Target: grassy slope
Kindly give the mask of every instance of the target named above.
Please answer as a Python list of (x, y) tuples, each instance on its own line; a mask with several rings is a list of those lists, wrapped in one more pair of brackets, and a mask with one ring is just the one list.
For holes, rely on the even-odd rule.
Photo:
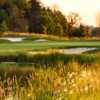
[(40, 42), (28, 41), (13, 43), (2, 43), (1, 41), (0, 46), (0, 51), (16, 50), (43, 50), (53, 48), (59, 48), (74, 47), (98, 47), (99, 49), (100, 45), (100, 40), (70, 40), (62, 41), (64, 40), (60, 41), (62, 40), (58, 40), (56, 41), (52, 41), (44, 42)]
[(0, 44), (3, 43), (10, 43), (10, 41), (8, 40), (0, 39)]

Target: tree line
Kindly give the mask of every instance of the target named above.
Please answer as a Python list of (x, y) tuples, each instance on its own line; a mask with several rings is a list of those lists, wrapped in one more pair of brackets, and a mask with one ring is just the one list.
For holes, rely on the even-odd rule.
[(0, 32), (10, 31), (17, 32), (28, 32), (33, 33), (31, 32), (45, 34), (50, 34), (60, 36), (64, 36), (68, 37), (77, 36), (79, 37), (84, 36), (89, 36), (91, 32), (89, 27), (82, 24), (81, 25), (81, 20), (79, 15), (75, 13), (71, 13), (66, 17), (61, 11), (57, 10), (51, 10), (50, 8), (44, 7), (42, 3), (40, 1), (36, 0), (0, 0)]

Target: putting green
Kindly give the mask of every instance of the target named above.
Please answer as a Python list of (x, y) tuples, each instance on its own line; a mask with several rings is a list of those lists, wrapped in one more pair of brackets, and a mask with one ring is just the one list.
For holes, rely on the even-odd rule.
[(43, 50), (53, 48), (61, 48), (76, 47), (95, 47), (100, 48), (100, 40), (67, 40), (65, 41), (53, 41), (41, 42), (27, 41), (21, 42), (11, 43), (7, 43), (3, 42), (5, 43), (1, 42), (0, 45), (0, 51), (4, 51), (15, 50)]

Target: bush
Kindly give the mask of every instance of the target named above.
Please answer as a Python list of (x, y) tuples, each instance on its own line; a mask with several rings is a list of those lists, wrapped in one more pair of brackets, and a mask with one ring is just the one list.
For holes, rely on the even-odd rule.
[(78, 28), (74, 28), (73, 33), (72, 31), (72, 36), (79, 37), (87, 37), (91, 35), (91, 31), (89, 27), (84, 25), (80, 25)]
[(0, 31), (3, 32), (4, 32), (8, 31), (8, 27), (7, 26), (6, 21), (2, 21), (2, 23), (0, 25)]

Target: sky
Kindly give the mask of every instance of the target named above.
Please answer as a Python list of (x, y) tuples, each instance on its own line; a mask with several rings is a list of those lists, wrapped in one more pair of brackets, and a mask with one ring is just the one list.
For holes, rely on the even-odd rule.
[(96, 26), (96, 17), (97, 15), (100, 11), (100, 0), (41, 0), (43, 4), (47, 6), (58, 5), (60, 10), (66, 15), (67, 15), (71, 12), (73, 12), (77, 13), (81, 16), (83, 24), (84, 23), (90, 25), (92, 25)]

